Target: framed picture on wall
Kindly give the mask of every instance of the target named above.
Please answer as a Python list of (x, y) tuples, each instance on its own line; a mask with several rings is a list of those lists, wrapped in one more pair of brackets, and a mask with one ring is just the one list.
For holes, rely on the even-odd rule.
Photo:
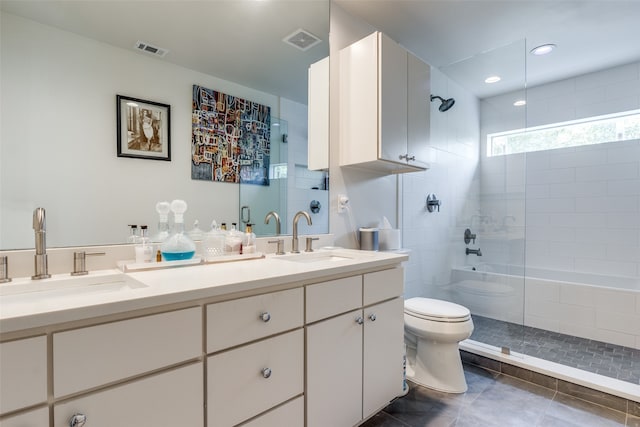
[(171, 161), (170, 135), (170, 105), (125, 96), (117, 95), (117, 156), (146, 159)]

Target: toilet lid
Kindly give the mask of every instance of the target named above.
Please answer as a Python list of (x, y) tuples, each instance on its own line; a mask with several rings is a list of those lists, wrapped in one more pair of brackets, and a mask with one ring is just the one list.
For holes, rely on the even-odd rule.
[(465, 320), (470, 318), (470, 312), (466, 307), (446, 301), (420, 297), (416, 297), (405, 300), (404, 307), (405, 312), (414, 316), (427, 319), (440, 320), (446, 319), (460, 321)]

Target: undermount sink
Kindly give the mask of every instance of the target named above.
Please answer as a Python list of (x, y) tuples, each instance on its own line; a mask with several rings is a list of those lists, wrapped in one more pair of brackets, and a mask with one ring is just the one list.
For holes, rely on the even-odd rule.
[(311, 253), (306, 253), (294, 254), (281, 256), (277, 256), (273, 259), (277, 259), (287, 261), (303, 263), (328, 262), (337, 262), (351, 260), (355, 257), (340, 253), (330, 252), (313, 252)]
[(67, 298), (80, 295), (92, 295), (128, 291), (147, 287), (148, 286), (122, 273), (91, 273), (85, 276), (56, 275), (49, 279), (33, 280), (28, 278), (16, 279), (12, 282), (0, 285), (0, 303), (4, 304), (33, 302), (35, 298), (48, 300), (62, 298)]

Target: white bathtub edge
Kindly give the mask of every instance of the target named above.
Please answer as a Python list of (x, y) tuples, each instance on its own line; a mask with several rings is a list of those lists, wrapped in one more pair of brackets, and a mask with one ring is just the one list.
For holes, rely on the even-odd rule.
[(460, 349), (471, 353), (516, 366), (559, 379), (633, 401), (640, 403), (640, 386), (627, 382), (556, 363), (514, 352), (509, 355), (503, 354), (499, 348), (485, 344), (481, 344), (473, 340), (468, 339), (461, 342), (459, 346)]

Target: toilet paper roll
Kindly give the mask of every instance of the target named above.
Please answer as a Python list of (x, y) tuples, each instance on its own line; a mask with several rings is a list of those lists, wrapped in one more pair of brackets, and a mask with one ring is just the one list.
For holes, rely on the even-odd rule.
[(379, 229), (379, 250), (397, 250), (401, 248), (401, 235), (399, 229)]

